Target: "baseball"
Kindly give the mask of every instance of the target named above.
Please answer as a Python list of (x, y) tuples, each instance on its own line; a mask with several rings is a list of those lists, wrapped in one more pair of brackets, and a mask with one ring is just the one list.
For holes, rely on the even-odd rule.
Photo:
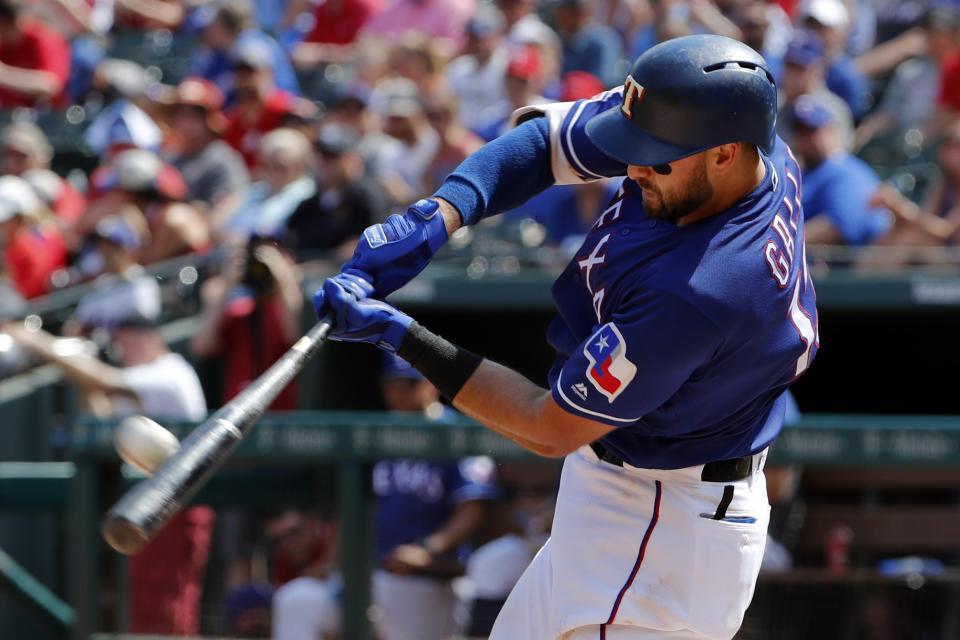
[(121, 458), (127, 463), (149, 476), (167, 459), (179, 450), (180, 442), (172, 433), (154, 421), (139, 415), (133, 415), (124, 419), (118, 426), (114, 434), (114, 445)]

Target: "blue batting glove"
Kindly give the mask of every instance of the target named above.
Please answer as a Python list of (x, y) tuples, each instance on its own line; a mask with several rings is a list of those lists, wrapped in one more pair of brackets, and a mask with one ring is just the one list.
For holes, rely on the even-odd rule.
[[(373, 278), (360, 272), (352, 273), (340, 273), (330, 279), (337, 281), (340, 286), (356, 299), (361, 300), (370, 296), (373, 292), (373, 287), (370, 283)], [(313, 299), (314, 308), (318, 318), (322, 319), (330, 309), (327, 296), (325, 292), (325, 287), (322, 287), (315, 292)]]
[[(341, 274), (336, 277), (327, 279), (324, 284), (322, 290), (326, 303), (335, 312), (336, 322), (329, 335), (330, 339), (352, 342), (364, 342), (373, 344), (386, 351), (396, 353), (413, 319), (385, 302), (365, 297), (357, 297), (351, 287), (351, 282), (341, 277), (349, 274)], [(363, 282), (370, 289), (370, 284)]]
[(383, 223), (367, 227), (360, 239), (352, 258), (343, 265), (342, 272), (369, 274), (372, 278), (375, 298), (383, 298), (404, 285), (423, 270), (438, 249), (447, 241), (448, 237), (443, 217), (439, 210), (439, 205), (435, 200), (421, 199), (411, 205), (405, 213), (392, 215)]

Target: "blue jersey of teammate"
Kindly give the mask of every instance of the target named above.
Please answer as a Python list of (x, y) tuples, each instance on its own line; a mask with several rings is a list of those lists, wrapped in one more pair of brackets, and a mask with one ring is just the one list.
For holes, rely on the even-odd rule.
[[(552, 294), (559, 312), (548, 330), (548, 339), (559, 355), (548, 377), (556, 402), (570, 412), (617, 427), (601, 440), (604, 446), (630, 464), (645, 468), (680, 468), (716, 460), (741, 457), (765, 448), (781, 431), (785, 404), (783, 392), (810, 364), (818, 348), (818, 324), (814, 289), (805, 260), (799, 167), (785, 143), (778, 139), (771, 155), (761, 153), (767, 172), (755, 190), (725, 211), (682, 227), (646, 216), (639, 187), (629, 178), (590, 230), (578, 253), (554, 284)], [(576, 103), (524, 109), (541, 113), (549, 124), (549, 154), (554, 181), (569, 183), (626, 173), (626, 167), (600, 152), (583, 131), (590, 118), (622, 103), (622, 88)]]
[(376, 513), (377, 557), (382, 560), (395, 546), (416, 542), (441, 528), (459, 504), (471, 500), (491, 500), (496, 498), (498, 490), (495, 481), (495, 463), (488, 457), (482, 456), (462, 459), (458, 462), (411, 459), (384, 460), (377, 463), (373, 471), (373, 490), (378, 499)]

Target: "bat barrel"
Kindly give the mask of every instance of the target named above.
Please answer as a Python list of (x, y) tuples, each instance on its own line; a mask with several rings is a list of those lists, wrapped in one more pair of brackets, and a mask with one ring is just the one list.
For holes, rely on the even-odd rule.
[(185, 439), (177, 453), (163, 463), (154, 474), (126, 492), (107, 513), (101, 523), (101, 533), (109, 545), (121, 553), (132, 554), (140, 550), (172, 516), (191, 500), (214, 472), (219, 468), (274, 399), (321, 346), (329, 331), (331, 320), (329, 316), (319, 322), (265, 372), (234, 399), (225, 405), (198, 427)]

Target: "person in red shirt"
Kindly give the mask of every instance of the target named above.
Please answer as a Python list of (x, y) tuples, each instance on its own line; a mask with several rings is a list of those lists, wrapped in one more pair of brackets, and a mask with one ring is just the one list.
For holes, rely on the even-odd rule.
[(70, 73), (70, 46), (57, 30), (23, 13), (23, 0), (0, 0), (0, 109), (19, 107), (65, 106), (67, 98), (64, 89)]
[(1, 176), (0, 181), (0, 242), (3, 246), (3, 268), (23, 297), (30, 299), (44, 294), (49, 290), (50, 277), (54, 272), (66, 266), (66, 249), (61, 235), (55, 226), (43, 220), (45, 207), (27, 182), (17, 176)]
[(275, 87), (270, 50), (260, 42), (246, 41), (237, 45), (231, 53), (234, 69), (235, 105), (227, 112), (228, 124), (223, 134), (223, 139), (240, 152), (251, 169), (256, 165), (260, 139), (266, 133), (278, 127), (294, 109), (294, 95)]
[(382, 3), (378, 0), (330, 0), (317, 4), (313, 11), (314, 27), (292, 51), (291, 60), (299, 70), (312, 70), (325, 63), (345, 61), (352, 54), (359, 30), (371, 15), (379, 11)]
[[(271, 242), (254, 237), (246, 247), (236, 250), (225, 267), (223, 276), (209, 280), (203, 291), (204, 304), (200, 326), (190, 342), (191, 353), (201, 358), (220, 357), (225, 358), (224, 401), (234, 397), (261, 374), (292, 346), (299, 334), (299, 322), (303, 300), (299, 284), (300, 275), (292, 261)], [(295, 383), (290, 383), (270, 406), (270, 410), (295, 410), (298, 405), (298, 390)]]

